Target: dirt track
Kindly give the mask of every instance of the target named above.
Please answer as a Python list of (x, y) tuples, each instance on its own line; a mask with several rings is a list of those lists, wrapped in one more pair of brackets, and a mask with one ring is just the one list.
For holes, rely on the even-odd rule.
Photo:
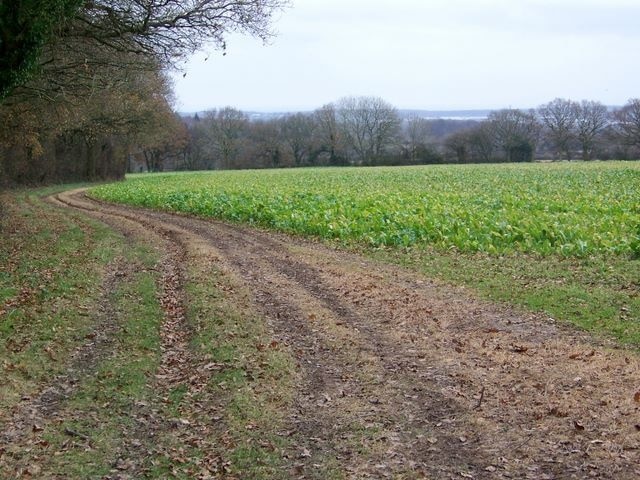
[[(174, 251), (174, 259), (213, 258), (229, 277), (252, 293), (253, 308), (266, 318), (274, 339), (286, 345), (297, 355), (301, 383), (286, 425), (304, 454), (291, 453), (291, 468), (303, 478), (324, 478), (317, 466), (329, 459), (349, 478), (599, 478), (634, 479), (640, 476), (640, 403), (633, 397), (640, 389), (640, 360), (634, 353), (604, 345), (549, 320), (479, 301), (467, 292), (436, 283), (403, 269), (383, 265), (310, 242), (239, 226), (94, 202), (78, 191), (57, 195), (56, 202), (84, 211), (132, 235), (163, 238)], [(355, 428), (371, 430), (365, 455), (349, 441)], [(179, 342), (165, 345), (166, 358), (184, 357), (186, 344), (178, 334)], [(178, 380), (188, 377), (188, 372), (171, 372), (169, 367), (162, 375)], [(181, 331), (177, 314), (169, 327)]]

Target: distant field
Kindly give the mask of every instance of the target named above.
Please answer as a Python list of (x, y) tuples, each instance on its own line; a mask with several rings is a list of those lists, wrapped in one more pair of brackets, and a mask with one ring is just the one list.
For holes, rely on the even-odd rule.
[(595, 254), (640, 255), (640, 162), (606, 162), (602, 163), (442, 166), (379, 168), (343, 168), (217, 172), (149, 175), (135, 176), (126, 182), (98, 187), (90, 191), (93, 196), (105, 200), (256, 224), (274, 229), (369, 246), (430, 246), (442, 251), (483, 252), (490, 254), (522, 253), (579, 257)]

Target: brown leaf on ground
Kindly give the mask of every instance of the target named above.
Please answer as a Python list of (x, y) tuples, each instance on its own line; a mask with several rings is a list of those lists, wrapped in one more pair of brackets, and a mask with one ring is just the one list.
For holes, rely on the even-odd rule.
[[(597, 478), (636, 479), (640, 462), (640, 439), (627, 435), (637, 409), (628, 399), (640, 400), (640, 360), (634, 352), (616, 348), (539, 316), (478, 300), (464, 290), (430, 281), (415, 273), (305, 241), (235, 225), (125, 207), (107, 206), (70, 193), (63, 198), (69, 204), (105, 217), (122, 219), (173, 240), (174, 249), (191, 252), (192, 258), (216, 258), (217, 265), (233, 282), (235, 290), (247, 292), (252, 308), (261, 315), (275, 340), (298, 360), (298, 384), (277, 431), (290, 433), (291, 447), (281, 453), (287, 471), (308, 473), (332, 465), (349, 478), (379, 478), (383, 474), (399, 478)], [(163, 351), (176, 354), (164, 356), (157, 383), (164, 392), (195, 375), (194, 367), (208, 365), (190, 356), (180, 272), (164, 265), (166, 323), (163, 327)], [(176, 433), (208, 427), (207, 420), (188, 417), (192, 424), (178, 429)], [(220, 437), (218, 448), (234, 448), (232, 435)], [(219, 389), (233, 389), (232, 383), (218, 382)]]

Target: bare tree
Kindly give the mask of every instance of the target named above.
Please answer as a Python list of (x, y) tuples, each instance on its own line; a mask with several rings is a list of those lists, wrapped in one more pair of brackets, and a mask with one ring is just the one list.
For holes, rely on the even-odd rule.
[(470, 156), (474, 162), (485, 163), (492, 161), (493, 159), (495, 148), (495, 142), (490, 122), (484, 121), (468, 131), (468, 137)]
[(564, 158), (571, 161), (571, 145), (574, 138), (575, 128), (576, 124), (577, 104), (570, 100), (556, 98), (556, 99), (539, 107), (537, 111), (546, 132), (546, 137), (553, 145), (555, 158)]
[(302, 166), (308, 163), (313, 148), (312, 143), (315, 124), (314, 119), (311, 115), (302, 113), (291, 114), (281, 120), (281, 131), (282, 139), (289, 149), (294, 161), (295, 166)]
[(152, 56), (171, 66), (208, 43), (222, 49), (226, 49), (226, 37), (233, 32), (247, 33), (265, 40), (271, 36), (270, 25), (273, 14), (288, 5), (287, 0), (86, 0), (77, 15), (77, 21), (63, 34), (67, 37), (90, 38), (110, 49), (130, 53)]
[(187, 119), (187, 126), (189, 134), (187, 150), (185, 158), (181, 169), (192, 170), (209, 170), (214, 168), (214, 162), (212, 149), (209, 138), (208, 121), (202, 120), (197, 113), (192, 119)]
[(444, 141), (445, 156), (450, 162), (459, 163), (468, 163), (470, 154), (469, 149), (470, 144), (468, 131), (460, 131), (450, 134)]
[(400, 130), (400, 121), (396, 109), (379, 97), (345, 97), (338, 102), (337, 107), (338, 123), (349, 146), (355, 154), (357, 163), (363, 165), (368, 165), (373, 163), (383, 155), (392, 145), (396, 144)]
[(284, 161), (279, 123), (275, 121), (258, 121), (250, 123), (249, 130), (250, 141), (247, 146), (249, 151), (246, 160), (247, 162), (246, 167), (250, 166), (254, 168), (276, 168), (285, 166)]
[(449, 135), (446, 139), (444, 143), (446, 154), (449, 158), (458, 163), (486, 163), (494, 160), (494, 152), (496, 143), (495, 132), (490, 121), (483, 121), (472, 128), (459, 131)]
[(628, 146), (636, 147), (640, 147), (640, 98), (632, 98), (623, 107), (614, 113), (615, 125), (616, 129), (624, 144)]
[(406, 140), (406, 148), (411, 162), (413, 163), (417, 162), (420, 152), (426, 149), (431, 137), (431, 123), (425, 119), (414, 115), (408, 118), (404, 132)]
[(506, 161), (513, 162), (532, 161), (536, 148), (540, 133), (540, 126), (533, 112), (526, 112), (515, 109), (506, 109), (497, 111), (491, 113), (488, 119), (497, 145), (504, 153)]
[(226, 107), (218, 111), (207, 112), (203, 121), (206, 129), (210, 147), (214, 156), (217, 161), (215, 162), (216, 168), (225, 169), (232, 168), (240, 153), (241, 139), (245, 135), (249, 120), (246, 114), (241, 111), (231, 107)]
[(597, 139), (610, 123), (610, 115), (606, 106), (599, 102), (583, 100), (582, 102), (574, 104), (575, 112), (575, 135), (581, 146), (582, 156), (582, 160), (591, 160)]
[(315, 126), (314, 135), (316, 143), (318, 146), (318, 157), (324, 154), (328, 156), (328, 163), (331, 165), (337, 165), (343, 163), (343, 154), (344, 140), (337, 116), (336, 108), (334, 104), (327, 104), (314, 111)]

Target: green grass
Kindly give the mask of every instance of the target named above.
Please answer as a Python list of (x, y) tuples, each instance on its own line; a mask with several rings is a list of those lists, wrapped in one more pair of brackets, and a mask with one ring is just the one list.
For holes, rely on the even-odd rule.
[(119, 251), (117, 237), (102, 225), (89, 221), (78, 222), (75, 216), (64, 215), (41, 202), (36, 192), (19, 192), (13, 196), (3, 195), (2, 201), (6, 210), (0, 238), (0, 302), (0, 356), (3, 373), (0, 383), (0, 407), (7, 410), (22, 396), (31, 394), (41, 382), (65, 368), (65, 362), (71, 351), (83, 342), (92, 325), (91, 308), (96, 302), (100, 291), (101, 275), (106, 265)]
[[(112, 350), (93, 374), (65, 404), (64, 412), (59, 416), (65, 420), (58, 424), (50, 424), (45, 431), (48, 449), (59, 453), (50, 457), (45, 465), (45, 471), (71, 478), (99, 478), (110, 473), (122, 452), (123, 440), (141, 439), (142, 448), (150, 449), (155, 446), (147, 444), (146, 434), (135, 421), (135, 417), (144, 413), (137, 405), (142, 404), (158, 412), (162, 407), (150, 382), (159, 363), (159, 331), (162, 314), (156, 296), (155, 278), (149, 273), (140, 273), (119, 288), (114, 294), (114, 300), (118, 310), (118, 320), (121, 327), (115, 335)], [(68, 448), (69, 440), (68, 430), (87, 436), (72, 448)]]
[[(219, 466), (238, 478), (288, 478), (282, 455), (290, 440), (280, 435), (283, 419), (294, 392), (294, 360), (285, 348), (260, 348), (272, 342), (263, 320), (247, 307), (247, 299), (232, 292), (237, 289), (209, 262), (190, 261), (186, 286), (189, 303), (187, 321), (194, 331), (188, 354), (201, 366), (210, 363), (220, 366), (197, 393), (184, 383), (164, 392), (155, 379), (161, 359), (160, 330), (164, 316), (158, 298), (160, 252), (129, 239), (79, 213), (55, 208), (42, 201), (39, 196), (56, 192), (57, 188), (4, 193), (0, 199), (2, 206), (0, 248), (0, 426), (3, 431), (12, 429), (11, 414), (14, 408), (52, 383), (58, 374), (67, 374), (73, 352), (87, 341), (106, 302), (110, 341), (95, 353), (86, 371), (76, 371), (78, 381), (70, 393), (60, 399), (55, 415), (44, 419), (21, 440), (0, 446), (0, 478), (102, 478), (118, 472), (120, 459), (137, 459), (145, 478), (195, 478), (207, 464), (210, 456), (221, 459)], [(112, 261), (130, 273), (116, 276), (116, 289), (103, 290), (104, 275)], [(175, 429), (176, 419), (188, 419), (192, 426)]]
[(469, 286), (490, 299), (509, 302), (614, 338), (631, 345), (640, 346), (640, 307), (639, 303), (640, 251), (640, 162), (595, 162), (585, 163), (443, 166), (392, 168), (343, 168), (195, 173), (136, 176), (126, 182), (98, 187), (91, 194), (106, 200), (248, 223), (282, 231), (328, 240), (386, 261), (400, 263), (446, 281)]
[[(208, 362), (216, 365), (216, 370), (209, 380), (205, 394), (223, 404), (219, 428), (222, 440), (217, 447), (219, 455), (228, 465), (229, 472), (241, 478), (264, 479), (290, 478), (284, 468), (282, 453), (289, 445), (289, 439), (280, 434), (288, 407), (295, 393), (295, 364), (292, 354), (283, 346), (273, 343), (263, 319), (251, 311), (245, 294), (232, 285), (215, 266), (199, 266), (194, 262), (189, 274), (191, 280), (187, 286), (189, 310), (188, 314), (196, 333), (192, 342), (192, 349)], [(197, 399), (182, 397), (176, 408), (182, 411), (198, 412)], [(228, 448), (219, 448), (226, 443)]]
[(435, 251), (431, 249), (418, 249), (401, 250), (380, 249), (360, 251), (379, 260), (399, 264), (451, 283), (465, 285), (472, 288), (487, 298), (516, 305), (535, 312), (542, 312), (555, 319), (571, 323), (593, 333), (612, 337), (623, 343), (636, 347), (640, 346), (640, 261), (622, 256), (596, 255), (584, 258), (546, 257), (523, 255), (513, 255), (496, 257), (483, 254), (467, 254)]
[[(4, 428), (9, 414), (22, 398), (36, 393), (70, 365), (72, 353), (95, 327), (95, 309), (99, 306), (103, 276), (109, 263), (122, 256), (133, 270), (109, 296), (117, 326), (110, 346), (97, 359), (89, 375), (82, 376), (71, 396), (63, 400), (56, 415), (46, 419), (22, 443), (0, 446), (0, 478), (15, 478), (18, 470), (27, 468), (32, 478), (99, 478), (113, 474), (118, 458), (139, 457), (147, 478), (194, 478), (207, 455), (217, 457), (229, 476), (260, 479), (290, 478), (285, 453), (295, 452), (294, 439), (281, 435), (286, 429), (286, 416), (296, 392), (295, 359), (286, 347), (272, 343), (265, 321), (250, 308), (250, 296), (217, 269), (216, 263), (187, 258), (187, 320), (194, 333), (189, 349), (195, 363), (215, 365), (204, 387), (194, 394), (185, 384), (161, 393), (153, 379), (160, 361), (159, 332), (162, 316), (158, 300), (158, 252), (127, 239), (83, 215), (47, 206), (39, 197), (56, 189), (2, 193), (0, 227), (0, 426)], [(184, 182), (182, 195), (189, 195), (188, 183), (195, 182), (217, 195), (223, 190), (229, 201), (219, 208), (240, 205), (249, 216), (255, 191), (262, 195), (263, 209), (272, 203), (288, 214), (283, 217), (243, 217), (231, 209), (227, 217), (331, 240), (383, 261), (398, 263), (452, 283), (468, 285), (487, 297), (551, 315), (597, 333), (610, 335), (636, 347), (640, 345), (640, 260), (633, 249), (633, 232), (638, 223), (637, 164), (610, 163), (602, 164), (414, 168), (402, 169), (329, 169), (152, 176), (117, 185), (137, 196), (140, 190), (150, 196), (159, 187), (170, 190), (172, 182)], [(337, 236), (325, 232), (292, 228), (304, 220), (325, 218), (315, 210), (334, 190), (355, 216), (343, 220), (349, 225), (362, 221), (356, 207), (376, 193), (382, 200), (386, 182), (391, 193), (388, 208), (403, 207), (388, 218), (400, 219), (407, 204), (393, 202), (439, 193), (448, 201), (446, 182), (462, 190), (458, 196), (467, 199), (450, 208), (461, 209), (491, 176), (499, 178), (502, 193), (512, 181), (516, 192), (528, 191), (523, 185), (547, 178), (557, 191), (554, 198), (566, 210), (572, 201), (570, 228), (593, 236), (587, 251), (535, 243), (464, 249), (465, 240), (458, 246), (428, 241), (428, 235), (408, 246), (403, 242), (376, 242), (365, 236)], [(339, 468), (323, 457), (317, 478), (341, 478)], [(207, 426), (207, 431), (170, 428), (171, 419), (187, 419), (195, 426)], [(158, 421), (154, 436), (147, 435), (135, 417), (149, 420), (149, 414)], [(358, 425), (348, 425), (360, 445), (377, 432), (359, 432)], [(133, 453), (122, 451), (127, 440), (140, 438), (140, 450)], [(616, 238), (605, 231), (617, 215)], [(599, 202), (600, 206), (574, 204), (577, 200)], [(379, 225), (364, 214), (363, 224)], [(612, 192), (603, 196), (603, 181)], [(390, 231), (400, 223), (389, 222)]]
[[(80, 214), (51, 207), (39, 197), (73, 186), (4, 193), (1, 199), (4, 209), (1, 228), (0, 253), (3, 274), (0, 278), (0, 356), (3, 373), (0, 379), (0, 417), (0, 426), (11, 429), (9, 413), (24, 399), (36, 394), (45, 386), (59, 386), (54, 380), (58, 374), (66, 375), (76, 349), (87, 342), (101, 314), (109, 316), (101, 320), (114, 324), (110, 342), (101, 350), (96, 350), (87, 365), (78, 365), (74, 370), (78, 383), (69, 396), (60, 398), (55, 416), (44, 418), (36, 430), (18, 443), (5, 445), (6, 451), (0, 454), (0, 478), (22, 478), (21, 471), (30, 473), (33, 478), (100, 478), (111, 473), (125, 440), (135, 433), (135, 423), (132, 418), (137, 402), (143, 401), (160, 408), (151, 381), (159, 360), (159, 324), (163, 317), (156, 294), (157, 273), (153, 268), (158, 258), (157, 254), (145, 247), (131, 243), (104, 225)], [(113, 292), (103, 290), (103, 278), (109, 264), (119, 258), (134, 266), (135, 274), (120, 281)], [(114, 311), (103, 312), (100, 307), (106, 301)]]

